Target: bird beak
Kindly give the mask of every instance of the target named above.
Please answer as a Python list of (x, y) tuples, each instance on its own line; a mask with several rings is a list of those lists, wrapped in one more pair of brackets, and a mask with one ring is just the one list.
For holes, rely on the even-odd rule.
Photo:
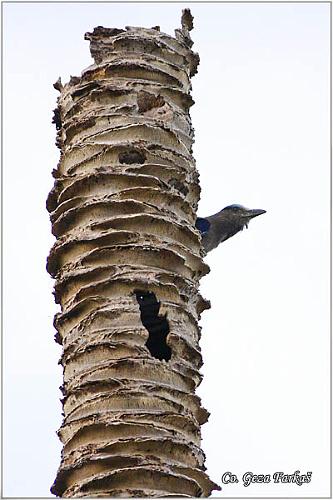
[(246, 217), (250, 218), (250, 219), (262, 214), (266, 213), (266, 210), (260, 209), (252, 209), (247, 211)]

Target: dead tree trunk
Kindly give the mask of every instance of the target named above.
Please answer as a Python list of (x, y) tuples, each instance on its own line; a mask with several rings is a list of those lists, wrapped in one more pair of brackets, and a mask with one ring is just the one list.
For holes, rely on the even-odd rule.
[(192, 17), (187, 8), (183, 13), (181, 30), (176, 30), (176, 39), (160, 32), (159, 27), (115, 29), (99, 27), (86, 34), (95, 63), (63, 86), (60, 80), (54, 85), (60, 92), (54, 118), (58, 130), (57, 143), (61, 151), (58, 167), (54, 172), (55, 184), (47, 200), (56, 242), (48, 257), (48, 271), (56, 279), (54, 300), (61, 305), (61, 312), (55, 316), (56, 339), (63, 347), (61, 361), (64, 370), (63, 401), (64, 420), (59, 432), (63, 447), (61, 464), (51, 490), (55, 495), (67, 497), (208, 496), (216, 486), (205, 474), (204, 455), (200, 447), (200, 426), (207, 421), (208, 415), (194, 392), (201, 380), (200, 328), (198, 322), (201, 312), (210, 305), (198, 294), (199, 278), (210, 270), (202, 261), (199, 235), (194, 226), (199, 195), (198, 175), (192, 155), (193, 132), (189, 116), (191, 76), (195, 74), (199, 59), (191, 50)]

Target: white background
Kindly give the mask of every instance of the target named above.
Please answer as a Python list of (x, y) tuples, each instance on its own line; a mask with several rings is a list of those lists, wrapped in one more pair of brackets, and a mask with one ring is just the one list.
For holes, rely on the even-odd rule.
[[(48, 496), (60, 459), (61, 446), (55, 432), (61, 424), (59, 346), (53, 342), (52, 318), (57, 309), (52, 297), (52, 281), (45, 271), (46, 256), (54, 241), (44, 202), (53, 183), (51, 173), (60, 155), (54, 144), (56, 132), (51, 120), (58, 93), (51, 87), (60, 74), (64, 82), (92, 63), (84, 33), (99, 25), (110, 27), (161, 25), (161, 30), (171, 34), (180, 24), (181, 9), (190, 6), (194, 16), (193, 49), (200, 54), (199, 74), (193, 78), (194, 107), (190, 110), (196, 133), (194, 152), (201, 177), (202, 197), (198, 214), (207, 216), (234, 202), (268, 211), (250, 223), (249, 229), (233, 237), (206, 257), (212, 272), (202, 280), (201, 293), (212, 302), (212, 309), (202, 315), (203, 382), (198, 392), (212, 416), (202, 430), (209, 476), (219, 483), (223, 471), (238, 473), (239, 485), (225, 485), (219, 496), (291, 496), (308, 497), (329, 495), (329, 70), (329, 3), (120, 4), (4, 4), (4, 492), (6, 496)], [(242, 485), (241, 476), (247, 471), (269, 474), (279, 471), (289, 473), (313, 471), (312, 483), (301, 486), (284, 484)]]

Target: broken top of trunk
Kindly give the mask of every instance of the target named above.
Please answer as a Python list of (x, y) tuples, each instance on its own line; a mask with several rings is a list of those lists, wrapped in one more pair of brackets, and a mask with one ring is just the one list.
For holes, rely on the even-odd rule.
[(190, 49), (193, 44), (189, 32), (193, 27), (193, 17), (188, 9), (184, 9), (181, 22), (183, 28), (175, 30), (176, 39), (165, 33), (160, 32), (159, 25), (151, 28), (145, 28), (128, 26), (124, 29), (112, 28), (105, 28), (101, 26), (95, 27), (93, 31), (85, 33), (85, 39), (90, 41), (90, 49), (91, 55), (97, 65), (117, 57), (121, 58), (124, 52), (128, 55), (129, 50), (138, 58), (153, 61), (154, 59), (164, 60), (167, 64), (180, 65), (187, 69), (189, 76), (193, 76), (197, 71), (197, 67), (199, 63), (199, 55)]

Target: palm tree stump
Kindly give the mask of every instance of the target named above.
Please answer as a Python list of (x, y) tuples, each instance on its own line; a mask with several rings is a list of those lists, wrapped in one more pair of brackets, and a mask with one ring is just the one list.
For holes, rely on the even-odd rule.
[(192, 16), (186, 8), (182, 17), (182, 28), (176, 31), (176, 39), (159, 31), (159, 27), (115, 29), (99, 27), (86, 34), (95, 63), (64, 85), (58, 80), (54, 87), (60, 91), (53, 119), (58, 130), (57, 143), (61, 151), (58, 167), (54, 172), (55, 183), (47, 201), (53, 232), (57, 239), (48, 258), (47, 270), (55, 279), (55, 299), (62, 311), (55, 316), (56, 339), (63, 347), (61, 362), (64, 372), (62, 391), (64, 421), (58, 433), (63, 445), (61, 464), (51, 491), (59, 497), (155, 497), (170, 496), (205, 497), (218, 487), (205, 474), (204, 455), (200, 447), (200, 426), (207, 421), (208, 415), (194, 391), (201, 381), (200, 328), (197, 321), (210, 304), (198, 294), (199, 279), (210, 270), (203, 262), (200, 237), (194, 226), (200, 191), (197, 172), (192, 154), (193, 132), (188, 111), (192, 103), (190, 77), (196, 73), (199, 57), (191, 49)]

